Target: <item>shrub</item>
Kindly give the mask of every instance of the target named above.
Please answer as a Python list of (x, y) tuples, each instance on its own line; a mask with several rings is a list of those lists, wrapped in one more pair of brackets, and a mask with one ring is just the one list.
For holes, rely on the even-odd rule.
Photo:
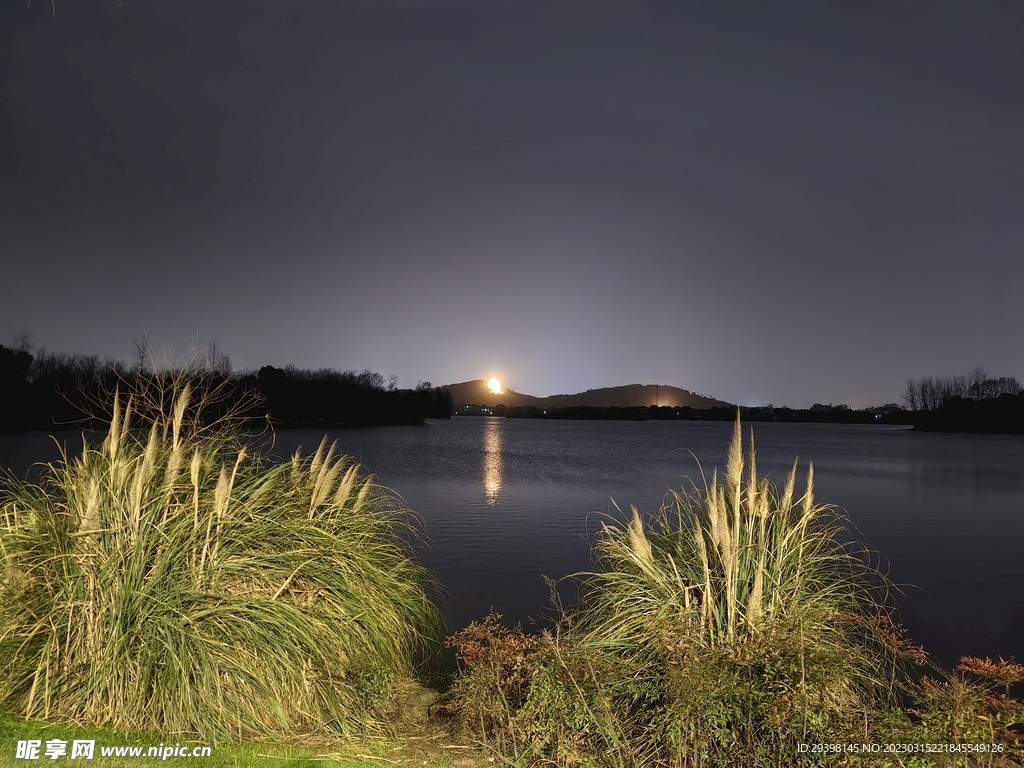
[(492, 611), (481, 622), (474, 622), (448, 639), (447, 645), (456, 649), (457, 656), (463, 667), (472, 673), (458, 677), (455, 688), (446, 698), (445, 713), (456, 716), (485, 740), (496, 739), (496, 746), (502, 748), (506, 746), (503, 741), (508, 734), (507, 725), (524, 703), (531, 684), (530, 675), (531, 663), (538, 646), (537, 638), (525, 634), (520, 626), (509, 628), (501, 625), (501, 615)]
[(0, 498), (0, 552), (3, 558), (0, 604), (0, 702), (22, 716), (214, 739), (302, 734), (328, 728), (345, 733), (368, 733), (382, 728), (393, 680), (410, 673), (414, 658), (438, 625), (438, 612), (429, 598), (429, 576), (411, 557), (408, 541), (412, 518), (374, 479), (323, 442), (313, 456), (266, 468), (222, 421), (207, 429), (195, 418), (208, 404), (191, 402), (189, 387), (178, 384), (171, 413), (115, 398), (110, 428), (99, 446), (88, 442), (80, 455), (49, 466), (40, 483), (9, 481)]
[[(997, 764), (1024, 764), (1024, 702), (1012, 695), (1013, 686), (1024, 684), (1024, 666), (1010, 661), (963, 657), (954, 672), (941, 674), (938, 678), (924, 677), (920, 682), (915, 700), (920, 740), (935, 743), (999, 743), (1004, 749)], [(967, 759), (961, 759), (961, 764), (971, 764)]]

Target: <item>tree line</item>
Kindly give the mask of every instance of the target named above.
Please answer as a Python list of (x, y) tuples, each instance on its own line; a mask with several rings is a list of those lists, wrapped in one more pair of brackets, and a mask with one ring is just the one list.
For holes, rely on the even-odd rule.
[(939, 410), (955, 399), (977, 401), (997, 399), (1004, 394), (1014, 396), (1020, 395), (1024, 389), (1015, 377), (989, 377), (984, 368), (978, 367), (971, 374), (937, 377), (932, 376), (908, 380), (903, 398), (905, 404), (913, 412)]
[(137, 345), (133, 364), (89, 355), (10, 349), (0, 344), (0, 432), (83, 427), (109, 419), (114, 391), (130, 389), (139, 396), (137, 407), (162, 407), (161, 398), (173, 379), (185, 379), (202, 395), (196, 399), (206, 410), (202, 419), (211, 422), (229, 415), (247, 422), (267, 422), (280, 427), (323, 427), (421, 423), (426, 418), (449, 418), (453, 408), (450, 393), (425, 381), (410, 389), (397, 388), (397, 377), (386, 378), (373, 371), (304, 370), (291, 365), (280, 368), (267, 365), (256, 371), (232, 372), (229, 358), (213, 346), (184, 365), (155, 368), (145, 345)]
[(983, 368), (976, 368), (971, 374), (945, 377), (929, 377), (908, 380), (903, 400), (911, 412), (915, 428), (926, 431), (1024, 434), (1024, 389), (1015, 377), (989, 377)]

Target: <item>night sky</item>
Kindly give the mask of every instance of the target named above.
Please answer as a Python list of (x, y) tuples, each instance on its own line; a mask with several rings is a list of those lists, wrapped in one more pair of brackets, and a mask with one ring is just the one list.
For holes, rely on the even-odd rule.
[(408, 387), (498, 376), (507, 387), (538, 396), (632, 383), (670, 384), (733, 402), (807, 407), (818, 401), (864, 406), (899, 401), (907, 378), (967, 372), (981, 364), (993, 375), (1024, 377), (1024, 5), (1018, 2), (528, 2), (414, 2), (62, 0), (0, 0), (0, 344), (29, 331), (35, 347), (129, 359), (137, 336), (173, 356), (214, 339), (238, 370), (270, 364), (376, 370)]

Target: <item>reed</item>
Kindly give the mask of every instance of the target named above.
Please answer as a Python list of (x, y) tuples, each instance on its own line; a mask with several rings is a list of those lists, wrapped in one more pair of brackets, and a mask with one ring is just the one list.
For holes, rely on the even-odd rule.
[(24, 717), (213, 739), (289, 736), (327, 730), (351, 735), (382, 731), (395, 679), (410, 675), (414, 660), (439, 626), (439, 614), (430, 598), (431, 578), (413, 559), (408, 538), (415, 530), (411, 514), (357, 465), (323, 442), (314, 454), (268, 468), (241, 443), (227, 421), (208, 426), (192, 418), (210, 405), (193, 401), (189, 384), (178, 381), (165, 409), (115, 396), (110, 425), (101, 443), (87, 443), (81, 454), (48, 466), (40, 482), (7, 481), (0, 497), (0, 670), (0, 705)]
[(790, 470), (781, 491), (768, 479), (758, 477), (753, 442), (744, 461), (740, 424), (737, 420), (724, 477), (720, 481), (716, 471), (709, 486), (689, 493), (671, 492), (669, 501), (645, 523), (635, 507), (626, 526), (606, 524), (594, 548), (599, 571), (584, 575), (593, 589), (590, 607), (581, 617), (593, 633), (607, 639), (628, 641), (648, 634), (651, 628), (669, 626), (686, 635), (688, 642), (705, 647), (738, 644), (770, 632), (781, 623), (799, 622), (809, 636), (833, 635), (839, 618), (884, 612), (888, 584), (860, 547), (843, 541), (846, 529), (835, 508), (814, 503), (813, 465), (808, 468), (804, 493), (796, 495), (797, 464)]

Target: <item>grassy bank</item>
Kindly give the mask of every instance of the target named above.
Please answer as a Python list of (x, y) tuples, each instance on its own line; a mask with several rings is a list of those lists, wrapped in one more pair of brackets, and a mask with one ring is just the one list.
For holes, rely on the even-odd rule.
[[(674, 495), (658, 513), (644, 517), (634, 509), (625, 524), (607, 524), (596, 543), (596, 572), (581, 575), (586, 587), (580, 607), (565, 612), (554, 630), (530, 635), (503, 627), (494, 615), (451, 637), (465, 668), (446, 709), (467, 730), (520, 765), (597, 766), (960, 765), (1014, 765), (1024, 757), (1024, 705), (1010, 695), (1014, 684), (1024, 682), (1024, 665), (965, 658), (957, 671), (946, 674), (930, 665), (925, 653), (906, 638), (890, 611), (887, 580), (870, 565), (870, 554), (846, 541), (843, 521), (832, 508), (815, 503), (811, 469), (799, 494), (795, 464), (781, 489), (757, 475), (753, 445), (744, 459), (738, 420), (724, 477), (715, 474), (705, 488)], [(846, 754), (801, 752), (801, 744), (997, 744), (999, 754)]]
[(413, 530), (411, 515), (357, 466), (322, 444), (314, 455), (267, 468), (238, 442), (229, 420), (209, 427), (198, 417), (210, 404), (192, 401), (188, 384), (140, 407), (132, 397), (116, 399), (106, 439), (50, 467), (37, 485), (8, 479), (0, 499), (0, 549), (3, 559), (0, 605), (0, 708), (30, 718), (217, 741), (332, 733), (350, 736), (387, 732), (396, 681), (410, 677), (416, 659), (439, 626), (428, 575), (413, 559), (407, 541)]

